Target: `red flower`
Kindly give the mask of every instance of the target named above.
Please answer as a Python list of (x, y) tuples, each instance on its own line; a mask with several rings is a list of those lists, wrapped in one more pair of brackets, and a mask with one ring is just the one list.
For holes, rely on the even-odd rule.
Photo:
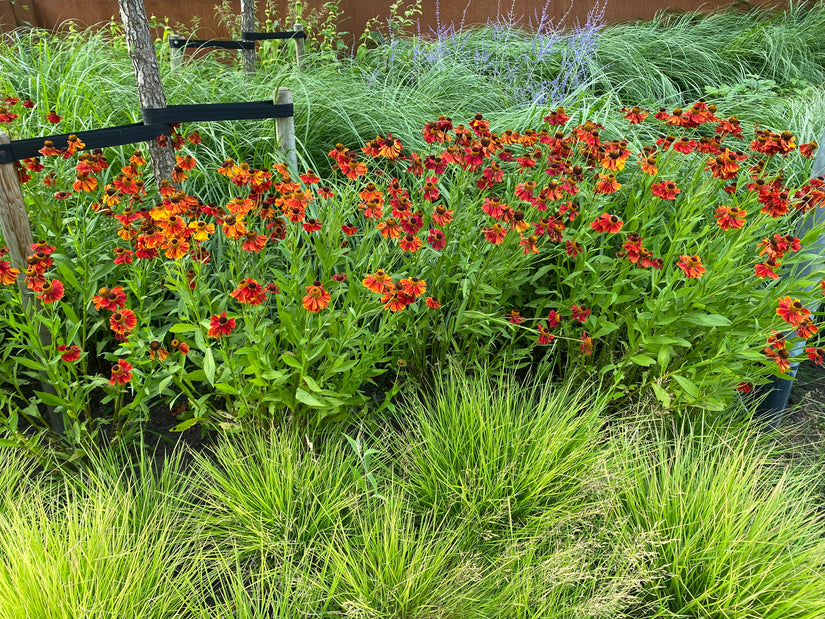
[(82, 352), (79, 346), (74, 344), (69, 347), (65, 345), (61, 345), (57, 347), (57, 351), (62, 353), (61, 358), (64, 362), (71, 363), (76, 362), (79, 358)]
[(814, 324), (810, 317), (806, 316), (802, 318), (797, 326), (796, 333), (797, 336), (804, 339), (808, 339), (818, 332), (818, 328), (816, 324)]
[(825, 349), (816, 347), (806, 347), (805, 351), (811, 361), (818, 365), (822, 365), (825, 360)]
[(770, 358), (774, 360), (777, 364), (781, 373), (784, 373), (790, 369), (790, 352), (785, 349), (781, 349), (775, 350), (769, 347), (764, 349), (764, 353)]
[(437, 200), (439, 196), (439, 190), (437, 186), (438, 178), (434, 176), (428, 176), (425, 184), (419, 191), (423, 192), (423, 199), (431, 202)]
[(550, 333), (543, 323), (539, 323), (537, 329), (539, 334), (538, 341), (538, 345), (546, 345), (551, 343), (556, 337)]
[(539, 249), (537, 244), (538, 238), (536, 235), (532, 235), (521, 239), (519, 243), (523, 248), (523, 251), (525, 255), (532, 253), (537, 254), (539, 253)]
[(573, 258), (577, 257), (584, 249), (582, 245), (576, 242), (567, 239), (566, 244), (566, 251), (567, 255)]
[(427, 239), (428, 242), (432, 248), (438, 251), (442, 249), (446, 246), (446, 239), (444, 233), (440, 230), (434, 228), (430, 228)]
[(730, 207), (722, 205), (716, 208), (716, 215), (714, 216), (717, 220), (718, 226), (724, 230), (741, 228), (745, 223), (745, 217), (747, 213), (744, 209), (740, 209), (736, 207)]
[(513, 309), (507, 314), (508, 320), (512, 324), (519, 324), (525, 319), (521, 315), (519, 311), (515, 309)]
[(779, 277), (775, 271), (779, 266), (779, 264), (773, 260), (769, 260), (763, 263), (757, 263), (755, 267), (755, 273), (757, 277), (763, 278), (778, 279)]
[(233, 318), (227, 318), (226, 312), (224, 312), (219, 316), (215, 315), (211, 316), (210, 327), (207, 334), (210, 337), (219, 338), (230, 334), (236, 328), (236, 320)]
[(593, 346), (592, 338), (588, 334), (585, 330), (580, 338), (581, 343), (580, 348), (580, 352), (584, 355), (588, 355), (592, 354)]
[(56, 114), (55, 110), (50, 110), (46, 117), (47, 121), (50, 123), (55, 124), (59, 123), (62, 119), (63, 117)]
[(132, 370), (133, 368), (131, 364), (124, 360), (119, 360), (111, 369), (111, 378), (109, 382), (112, 385), (121, 384), (125, 384), (131, 381), (132, 377)]
[(137, 323), (137, 318), (134, 312), (128, 308), (124, 308), (112, 314), (109, 321), (111, 329), (118, 335), (126, 335), (134, 329)]
[(316, 280), (312, 285), (306, 287), (307, 294), (303, 298), (302, 306), (310, 312), (317, 312), (327, 307), (331, 299), (330, 293), (325, 290), (322, 285), (321, 282)]
[(322, 227), (322, 222), (317, 220), (313, 218), (309, 218), (304, 222), (302, 224), (305, 231), (311, 233), (320, 230)]
[(415, 235), (407, 234), (399, 239), (399, 244), (402, 250), (402, 251), (414, 253), (422, 246), (422, 242), (420, 238)]
[(560, 317), (558, 313), (554, 310), (550, 310), (547, 318), (549, 328), (553, 328), (559, 326), (560, 322)]
[(495, 245), (499, 245), (503, 242), (508, 230), (496, 222), (491, 228), (483, 230), (486, 240)]
[(665, 200), (675, 200), (677, 195), (682, 192), (673, 181), (664, 181), (654, 184), (651, 188), (653, 195)]
[(680, 261), (676, 263), (678, 267), (682, 269), (688, 278), (699, 278), (706, 270), (702, 265), (701, 260), (698, 255), (691, 256), (685, 255), (680, 255)]
[(572, 318), (580, 322), (581, 323), (585, 323), (591, 313), (591, 310), (586, 308), (583, 306), (579, 306), (574, 304), (571, 308), (572, 314)]
[(265, 288), (258, 283), (255, 279), (247, 278), (238, 284), (237, 288), (230, 293), (230, 296), (244, 304), (254, 305), (258, 305), (264, 302), (267, 297)]
[(804, 307), (799, 299), (791, 300), (791, 296), (780, 298), (776, 312), (778, 316), (787, 323), (795, 327), (800, 324), (803, 318), (811, 314), (810, 310)]
[(751, 382), (741, 382), (736, 388), (736, 390), (746, 394), (748, 394), (752, 392), (754, 388), (754, 384)]
[(429, 308), (433, 309), (437, 309), (442, 306), (441, 305), (440, 301), (435, 297), (428, 297), (430, 296), (426, 297), (426, 303)]
[(620, 231), (624, 223), (616, 216), (608, 213), (603, 213), (590, 224), (591, 228), (600, 233), (604, 233), (607, 232), (612, 234)]
[(44, 284), (43, 285), (37, 297), (47, 304), (57, 301), (64, 296), (64, 285), (58, 280), (52, 279), (51, 281)]

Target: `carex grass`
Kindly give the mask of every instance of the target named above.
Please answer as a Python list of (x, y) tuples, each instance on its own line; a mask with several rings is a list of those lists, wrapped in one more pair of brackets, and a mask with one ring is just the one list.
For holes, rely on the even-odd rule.
[[(198, 164), (199, 129), (166, 137), (179, 152), (173, 178), (152, 188), (141, 151), (111, 164), (104, 152), (87, 153), (75, 137), (64, 152), (47, 143), (39, 156), (19, 164), (38, 236), (26, 265), (0, 261), (4, 286), (5, 381), (14, 392), (6, 429), (22, 442), (16, 424), (20, 415), (70, 453), (100, 440), (131, 437), (154, 405), (172, 406), (180, 416), (179, 431), (196, 425), (236, 432), (245, 424), (290, 421), (310, 430), (386, 404), (408, 378), (421, 379), (453, 355), (468, 359), (490, 356), (514, 370), (537, 366), (558, 376), (582, 370), (601, 376), (617, 398), (650, 394), (662, 409), (689, 407), (720, 410), (738, 394), (789, 369), (795, 342), (805, 340), (808, 357), (821, 361), (817, 324), (804, 303), (822, 293), (816, 277), (795, 278), (800, 265), (818, 257), (807, 250), (817, 233), (796, 237), (797, 224), (824, 203), (823, 179), (785, 173), (788, 162), (808, 170), (817, 144), (799, 142), (791, 132), (749, 128), (702, 99), (686, 108), (600, 110), (604, 123), (563, 107), (546, 110), (542, 124), (516, 132), (476, 114), (465, 126), (442, 115), (420, 128), (422, 148), (412, 151), (389, 132), (353, 149), (339, 142), (327, 152), (336, 176), (323, 180), (311, 170), (290, 170), (279, 162), (266, 169), (228, 158), (214, 171)], [(41, 401), (62, 413), (71, 433), (55, 437), (34, 403), (25, 406), (30, 382), (46, 375), (56, 393), (36, 392)], [(197, 197), (188, 182), (221, 184), (232, 197), (218, 204)], [(25, 98), (7, 95), (6, 125), (31, 112)], [(36, 312), (26, 312), (17, 280), (40, 302)]]

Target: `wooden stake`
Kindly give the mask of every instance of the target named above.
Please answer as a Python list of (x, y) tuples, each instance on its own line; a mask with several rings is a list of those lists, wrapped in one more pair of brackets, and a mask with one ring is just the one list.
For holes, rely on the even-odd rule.
[[(25, 284), (24, 273), (27, 267), (27, 256), (31, 254), (31, 246), (33, 239), (29, 217), (26, 208), (19, 177), (14, 163), (0, 164), (0, 230), (6, 243), (13, 266), (20, 269), (21, 273), (16, 280), (21, 293), (22, 303), (30, 317), (37, 309), (32, 292)], [(62, 414), (55, 412), (54, 407), (47, 406), (52, 428), (59, 435), (64, 434), (65, 428)], [(41, 322), (39, 333), (42, 346), (45, 350), (51, 346), (51, 335)], [(56, 395), (53, 385), (49, 382), (45, 372), (41, 372), (41, 390)], [(10, 140), (7, 134), (0, 132), (0, 144), (8, 144)]]
[[(283, 118), (279, 118), (275, 119), (276, 131), (276, 136), (278, 140), (278, 147), (279, 151), (284, 158), (290, 171), (293, 176), (297, 177), (297, 158), (295, 142), (294, 120), (294, 116)], [(293, 103), (292, 93), (290, 89), (286, 88), (279, 88), (274, 91), (273, 96), (275, 104), (289, 104)]]
[[(305, 51), (305, 38), (295, 38), (296, 60), (296, 66), (300, 69), (302, 64)], [(304, 32), (303, 24), (297, 21), (294, 27), (294, 31), (299, 32)]]
[[(14, 164), (0, 164), (0, 230), (9, 249), (9, 253), (11, 264), (22, 272), (16, 281), (22, 295), (24, 306), (28, 307), (32, 300), (32, 293), (26, 286), (22, 275), (27, 267), (26, 257), (32, 253), (30, 247), (33, 241), (30, 223), (17, 171)], [(10, 140), (7, 134), (0, 132), (0, 144), (9, 144)]]
[[(241, 28), (242, 32), (255, 32), (256, 25), (255, 14), (255, 0), (241, 0)], [(254, 75), (256, 72), (256, 52), (254, 48), (250, 50), (241, 50), (244, 72), (248, 75)]]
[[(160, 76), (155, 49), (143, 0), (118, 0), (121, 16), (124, 26), (129, 53), (135, 69), (139, 99), (142, 108), (166, 108), (166, 100)], [(169, 145), (163, 147), (155, 140), (150, 140), (149, 147), (156, 185), (160, 186), (162, 180), (171, 180), (176, 156)]]
[[(170, 67), (172, 72), (175, 73), (181, 68), (184, 49), (177, 47), (175, 47), (170, 44)], [(169, 41), (178, 40), (183, 41), (185, 40), (171, 32), (169, 35)]]

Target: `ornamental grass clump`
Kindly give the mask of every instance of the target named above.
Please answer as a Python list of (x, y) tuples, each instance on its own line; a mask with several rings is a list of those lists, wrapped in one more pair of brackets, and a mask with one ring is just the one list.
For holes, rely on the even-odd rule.
[[(542, 124), (518, 131), (496, 125), (478, 113), (463, 125), (442, 114), (421, 127), (422, 148), (412, 151), (389, 132), (358, 147), (338, 143), (327, 152), (335, 175), (327, 178), (279, 163), (264, 169), (227, 158), (217, 170), (203, 170), (197, 160), (199, 130), (178, 128), (164, 137), (178, 152), (173, 178), (152, 186), (145, 178), (146, 161), (140, 150), (116, 163), (73, 136), (65, 149), (46, 143), (39, 156), (20, 162), (19, 173), (29, 198), (38, 240), (24, 266), (0, 259), (4, 355), (11, 361), (0, 370), (19, 412), (7, 418), (7, 429), (22, 441), (14, 420), (21, 415), (70, 453), (89, 437), (105, 440), (133, 435), (153, 406), (163, 403), (179, 415), (178, 431), (194, 426), (237, 432), (248, 419), (260, 424), (283, 420), (311, 429), (387, 404), (408, 378), (422, 380), (453, 356), (558, 376), (584, 370), (612, 386), (616, 397), (651, 398), (664, 410), (683, 406), (720, 410), (740, 392), (788, 370), (796, 341), (806, 340), (810, 358), (820, 359), (816, 319), (803, 305), (817, 294), (804, 291), (819, 278), (795, 279), (800, 264), (816, 257), (807, 251), (818, 232), (797, 238), (795, 226), (825, 200), (824, 180), (792, 181), (785, 168), (806, 168), (817, 144), (799, 142), (791, 132), (746, 127), (702, 99), (682, 110), (624, 108), (598, 122), (563, 107), (547, 110)], [(57, 438), (26, 394), (33, 387), (40, 401), (64, 415), (71, 433)], [(222, 184), (231, 197), (216, 204), (187, 191), (189, 181), (199, 178)], [(17, 281), (40, 302), (35, 313), (26, 312)], [(18, 116), (26, 110), (9, 95), (6, 104)], [(53, 394), (36, 386), (45, 375), (54, 388)]]

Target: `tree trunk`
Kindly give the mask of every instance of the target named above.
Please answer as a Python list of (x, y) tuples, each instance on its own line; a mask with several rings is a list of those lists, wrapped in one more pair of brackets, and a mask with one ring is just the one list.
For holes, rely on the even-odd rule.
[[(142, 108), (166, 108), (166, 99), (161, 80), (153, 41), (143, 0), (118, 0), (121, 16), (124, 26), (128, 48), (135, 70), (139, 100)], [(148, 143), (156, 185), (160, 184), (161, 180), (171, 180), (175, 159), (174, 153), (169, 145), (162, 148), (155, 139)]]
[[(256, 25), (255, 10), (255, 0), (240, 0), (241, 10), (241, 28), (242, 32), (255, 32)], [(244, 72), (249, 75), (254, 75), (256, 71), (256, 51), (254, 48), (250, 50), (242, 50), (243, 68)]]

